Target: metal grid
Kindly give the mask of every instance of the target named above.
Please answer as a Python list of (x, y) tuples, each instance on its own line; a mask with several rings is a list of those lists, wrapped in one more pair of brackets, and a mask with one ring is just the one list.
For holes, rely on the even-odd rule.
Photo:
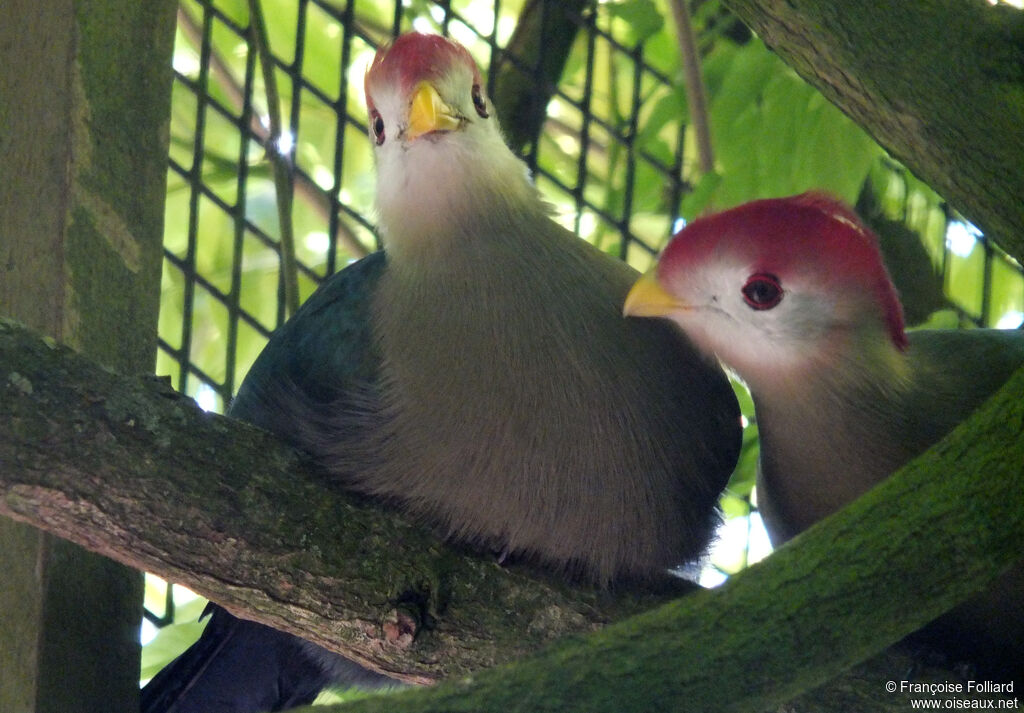
[[(448, 3), (425, 3), (420, 15), (396, 2), (387, 27), (359, 20), (354, 1), (339, 9), (326, 0), (297, 0), (293, 43), (271, 43), (290, 134), (277, 147), (270, 143), (255, 51), (246, 21), (221, 3), (184, 0), (179, 16), (179, 42), (194, 51), (195, 65), (175, 67), (174, 108), (176, 121), (187, 128), (174, 134), (171, 152), (167, 222), (169, 237), (165, 251), (164, 290), (158, 371), (172, 374), (175, 386), (218, 411), (227, 403), (263, 341), (286, 318), (277, 271), (280, 260), (279, 231), (266, 206), (273, 187), (261, 160), (268, 152), (280, 152), (293, 170), (296, 233), (307, 237), (298, 259), (301, 295), (307, 296), (321, 279), (376, 247), (371, 220), (372, 202), (366, 171), (347, 171), (349, 163), (366, 169), (371, 153), (361, 96), (361, 70), (376, 44), (414, 26), (454, 33), (486, 68), (509, 36), (497, 23), (480, 33)], [(664, 70), (645, 61), (642, 45), (626, 46), (610, 28), (601, 27), (599, 13), (588, 12), (577, 18), (584, 37), (579, 82), (559, 87), (552, 100), (548, 131), (524, 156), (544, 194), (558, 206), (563, 223), (610, 252), (644, 264), (670, 234), (687, 188), (683, 175), (685, 123), (677, 121), (668, 139), (658, 138), (659, 157), (639, 142), (638, 122), (645, 109), (676, 89)], [(335, 35), (337, 71), (333, 87), (308, 76), (308, 37), (315, 22), (330, 29), (320, 34)], [(613, 97), (618, 116), (603, 116), (592, 110), (597, 61), (612, 71), (631, 73), (632, 87), (628, 97)], [(333, 135), (306, 137), (307, 115), (334, 114)], [(636, 188), (637, 173), (656, 176), (658, 193), (641, 195)], [(234, 134), (233, 146), (210, 145), (209, 131)], [(494, 0), (490, 15), (499, 18), (503, 3)], [(207, 269), (210, 253), (223, 263)], [(211, 357), (213, 343), (222, 356)]]
[[(444, 32), (464, 43), (482, 67), (493, 91), (494, 75), (486, 70), (500, 58), (513, 30), (505, 18), (516, 15), (524, 1), (471, 0), (461, 3), (402, 0), (389, 4), (336, 0), (263, 0), (278, 22), (268, 30), (287, 133), (274, 144), (267, 121), (267, 102), (245, 0), (182, 0), (178, 24), (158, 372), (172, 375), (173, 384), (211, 410), (222, 411), (267, 338), (285, 320), (279, 227), (267, 155), (282, 155), (291, 171), (300, 294), (305, 299), (322, 279), (377, 247), (372, 218), (372, 154), (362, 97), (362, 70), (377, 44), (409, 28)], [(565, 72), (552, 95), (543, 133), (524, 154), (541, 191), (558, 208), (558, 218), (571, 230), (643, 270), (680, 222), (681, 206), (689, 193), (686, 121), (681, 113), (665, 121), (680, 88), (667, 67), (652, 60), (630, 27), (597, 5), (575, 18), (580, 30)], [(913, 179), (900, 167), (891, 167), (886, 210), (920, 230), (964, 321), (990, 325), (1024, 313), (1024, 283), (1019, 266), (977, 235), (966, 249), (948, 240), (949, 226), (957, 222), (941, 202), (920, 205), (911, 200)], [(539, 65), (506, 58), (535, 77), (543, 89)]]
[(908, 170), (895, 162), (885, 161), (874, 180), (887, 216), (905, 224), (918, 234), (939, 276), (950, 310), (956, 313), (961, 326), (974, 327), (1024, 328), (1024, 268), (938, 197), (930, 201), (922, 200), (921, 194), (913, 192), (915, 185), (921, 185)]
[[(954, 292), (953, 284), (961, 280), (983, 286), (978, 290), (956, 290), (951, 299), (953, 307), (965, 321), (974, 326), (995, 327), (1010, 329), (1024, 329), (1024, 271), (1021, 266), (983, 235), (952, 212), (948, 206), (944, 206), (946, 233), (941, 262), (941, 273), (948, 292)], [(966, 233), (966, 244), (961, 246), (958, 238), (952, 236), (951, 226), (958, 226), (956, 234)]]

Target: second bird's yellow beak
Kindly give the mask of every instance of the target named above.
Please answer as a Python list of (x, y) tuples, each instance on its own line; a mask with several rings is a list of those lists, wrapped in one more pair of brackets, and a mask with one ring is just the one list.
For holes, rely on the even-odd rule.
[(676, 311), (688, 309), (688, 305), (669, 293), (660, 285), (655, 274), (655, 268), (645, 272), (633, 286), (627, 296), (623, 308), (623, 316), (638, 317), (664, 317)]
[(456, 111), (443, 101), (434, 87), (429, 82), (421, 82), (415, 90), (409, 111), (408, 124), (405, 135), (407, 140), (413, 140), (423, 135), (437, 131), (451, 131), (461, 128), (463, 121)]

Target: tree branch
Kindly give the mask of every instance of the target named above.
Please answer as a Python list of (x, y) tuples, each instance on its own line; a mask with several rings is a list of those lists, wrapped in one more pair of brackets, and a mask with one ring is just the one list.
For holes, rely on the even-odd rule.
[(1018, 260), (1024, 259), (1024, 130), (1024, 14), (1014, 8), (960, 0), (922, 0), (915, 2), (835, 2), (831, 0), (727, 0), (726, 4), (792, 67), (899, 159)]
[(675, 579), (659, 594), (620, 594), (572, 589), (553, 578), (526, 575), (521, 567), (501, 568), (491, 559), (448, 549), (428, 531), (381, 507), (320, 484), (316, 470), (273, 436), (247, 424), (205, 412), (158, 379), (120, 377), (9, 322), (0, 320), (0, 513), (33, 524), (117, 560), (185, 584), (239, 614), (298, 634), (404, 681), (425, 683), (513, 660), (566, 633), (586, 631), (644, 609), (688, 589)]
[(447, 678), (457, 682), (388, 701), (389, 710), (613, 711), (648, 710), (757, 711), (819, 685), (939, 615), (998, 575), (1019, 557), (1024, 520), (1024, 372), (1018, 372), (996, 397), (939, 445), (841, 512), (818, 525), (717, 590), (700, 592), (591, 634), (585, 642), (563, 640), (542, 655), (509, 669), (478, 672), (526, 655), (569, 633), (591, 632), (666, 598), (581, 591), (442, 546), (430, 533), (377, 506), (320, 486), (314, 470), (265, 432), (203, 411), (158, 380), (121, 378), (8, 322), (0, 322), (0, 512), (47, 529), (127, 563), (182, 581), (238, 612), (303, 635), (405, 681), (422, 683)]
[(297, 312), (300, 304), (298, 281), (298, 271), (293, 227), (292, 198), (294, 182), (292, 165), (294, 154), (294, 146), (285, 155), (281, 148), (282, 130), (280, 98), (277, 88), (274, 59), (271, 50), (260, 0), (247, 0), (250, 16), (249, 32), (251, 41), (255, 47), (263, 76), (270, 128), (269, 140), (265, 143), (266, 155), (270, 162), (274, 181), (280, 238), (281, 277), (286, 315), (289, 317)]
[(698, 151), (699, 168), (702, 175), (714, 171), (714, 156), (706, 94), (696, 39), (690, 16), (690, 8), (685, 0), (670, 0), (669, 4), (676, 27), (677, 36), (680, 48), (680, 58), (685, 80), (684, 84), (690, 111), (690, 118)]
[[(683, 598), (576, 640), (559, 642), (540, 655), (501, 670), (483, 671), (471, 679), (388, 696), (389, 713), (510, 713), (516, 711), (602, 713), (675, 710), (708, 713), (760, 713), (817, 686), (915, 630), (996, 579), (1020, 558), (1024, 528), (1024, 371), (1020, 369), (990, 401), (939, 444), (837, 514), (822, 521), (761, 562), (733, 577), (724, 586)], [(879, 711), (865, 702), (899, 696), (899, 681), (910, 676), (907, 670), (870, 666), (857, 673), (875, 677), (855, 705), (839, 691), (835, 711)], [(320, 711), (379, 711), (380, 702), (371, 698)], [(820, 710), (821, 690), (809, 701), (803, 698), (796, 710)], [(896, 682), (896, 692), (884, 689), (887, 681)], [(897, 701), (910, 709), (905, 693)]]
[(537, 142), (544, 122), (547, 118), (547, 106), (556, 89), (574, 41), (580, 29), (580, 17), (588, 0), (529, 0), (519, 15), (516, 28), (506, 47), (498, 55), (491, 72), (494, 87), (492, 97), (507, 143), (517, 153), (522, 155)]

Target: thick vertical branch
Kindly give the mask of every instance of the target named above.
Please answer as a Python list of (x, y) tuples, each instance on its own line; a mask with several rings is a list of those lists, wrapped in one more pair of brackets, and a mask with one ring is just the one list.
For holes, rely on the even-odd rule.
[(959, 0), (885, 0), (881, 2), (835, 2), (831, 0), (727, 0), (726, 4), (784, 60), (899, 159), (1018, 260), (1024, 259), (1024, 119), (1024, 13), (1009, 6)]
[[(149, 372), (155, 360), (164, 200), (165, 196), (175, 3), (170, 0), (142, 4), (129, 0), (4, 0), (0, 25), (0, 315), (17, 318), (123, 372)], [(139, 659), (138, 628), (142, 603), (142, 575), (27, 526), (0, 517), (0, 710), (26, 712), (132, 710), (137, 707)], [(0, 472), (12, 466), (0, 456)], [(0, 402), (8, 398), (0, 385)]]

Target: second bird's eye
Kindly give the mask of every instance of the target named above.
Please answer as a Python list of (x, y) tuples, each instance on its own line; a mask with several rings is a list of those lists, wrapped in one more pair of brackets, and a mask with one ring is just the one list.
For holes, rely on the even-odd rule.
[(742, 289), (743, 298), (747, 305), (755, 310), (766, 310), (775, 307), (782, 299), (783, 291), (777, 277), (767, 273), (759, 273), (750, 276)]
[(383, 144), (385, 139), (385, 127), (384, 122), (380, 114), (375, 109), (371, 111), (370, 118), (370, 124), (372, 133), (377, 145)]
[(479, 84), (474, 84), (472, 88), (471, 96), (475, 108), (478, 114), (482, 118), (488, 118), (489, 114), (486, 107), (486, 104), (482, 96), (481, 89)]

